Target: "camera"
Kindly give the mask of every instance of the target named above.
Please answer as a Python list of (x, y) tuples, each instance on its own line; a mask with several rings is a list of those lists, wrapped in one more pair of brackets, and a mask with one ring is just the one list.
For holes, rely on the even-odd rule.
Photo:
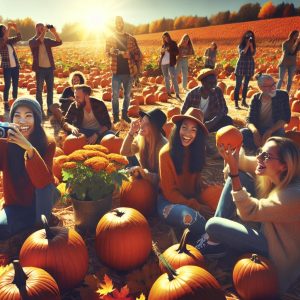
[(120, 51), (119, 49), (114, 49), (114, 53), (115, 55), (119, 55)]
[(0, 122), (0, 138), (7, 138), (7, 133), (9, 129), (13, 129), (10, 124), (11, 123), (5, 122)]
[(47, 29), (51, 29), (55, 27), (54, 26), (49, 24), (46, 24)]

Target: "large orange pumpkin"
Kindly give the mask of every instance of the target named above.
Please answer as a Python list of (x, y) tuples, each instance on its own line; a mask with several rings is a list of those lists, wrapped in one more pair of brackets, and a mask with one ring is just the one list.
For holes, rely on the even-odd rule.
[(284, 126), (285, 130), (285, 131), (294, 130), (300, 130), (300, 126), (299, 117), (297, 116), (291, 116), (290, 121), (289, 123)]
[(109, 212), (102, 217), (99, 222), (96, 229), (96, 252), (99, 258), (103, 263), (112, 268), (121, 271), (127, 271), (135, 268), (143, 264), (147, 259), (151, 251), (151, 232), (147, 221), (141, 213), (134, 209), (130, 208), (120, 207)]
[(148, 298), (148, 300), (193, 300), (197, 299), (216, 300), (226, 300), (224, 293), (216, 279), (209, 272), (202, 268), (197, 266), (187, 265), (189, 266), (183, 266), (177, 269), (161, 275), (155, 282), (151, 288)]
[(135, 209), (142, 213), (144, 216), (148, 216), (154, 211), (156, 203), (157, 194), (155, 189), (149, 181), (145, 179), (133, 178), (133, 177), (128, 181), (123, 181), (122, 186), (120, 190), (120, 205), (124, 207), (130, 207)]
[(49, 227), (46, 218), (43, 217), (44, 228), (33, 233), (27, 238), (22, 246), (20, 253), (20, 261), (22, 266), (32, 266), (42, 268), (51, 274), (57, 282), (61, 290), (67, 290), (75, 287), (82, 281), (86, 274), (88, 269), (88, 254), (86, 246), (82, 238), (75, 230), (62, 227)]
[(115, 153), (120, 154), (120, 150), (123, 143), (123, 139), (119, 137), (112, 134), (108, 134), (103, 137), (100, 143), (100, 144), (108, 149), (109, 153)]
[(127, 113), (129, 117), (135, 117), (133, 118), (139, 117), (139, 112), (140, 110), (139, 105), (131, 105), (128, 107), (128, 111)]
[(175, 126), (173, 122), (167, 122), (163, 125), (163, 129), (165, 132), (167, 140), (168, 138), (169, 140), (169, 138), (174, 127)]
[(63, 150), (66, 155), (68, 155), (75, 151), (83, 148), (83, 146), (87, 144), (87, 140), (84, 134), (80, 134), (78, 137), (72, 134), (71, 134), (66, 137), (66, 138), (63, 145)]
[[(201, 267), (205, 267), (204, 257), (196, 248), (191, 245), (187, 244), (187, 237), (190, 231), (187, 227), (184, 231), (180, 241), (180, 244), (176, 244), (172, 246), (165, 250), (163, 254), (164, 258), (168, 261), (172, 268), (177, 269), (180, 267), (187, 265), (193, 265)], [(166, 272), (164, 265), (160, 262), (159, 266), (162, 272)]]
[(147, 105), (151, 105), (156, 103), (156, 99), (154, 94), (147, 94), (145, 97), (145, 104)]
[(201, 199), (204, 203), (204, 204), (208, 205), (211, 209), (216, 210), (223, 188), (223, 186), (221, 185), (213, 184), (215, 185), (210, 185), (205, 188), (201, 193)]
[(277, 273), (275, 269), (269, 260), (259, 255), (250, 253), (243, 256), (235, 265), (233, 271), (233, 282), (236, 290), (241, 297), (246, 300), (262, 300), (277, 299), (279, 288), (278, 282)]
[(55, 153), (54, 157), (60, 156), (65, 154), (64, 153), (63, 150), (59, 147), (56, 147)]
[(32, 267), (28, 267), (22, 268), (19, 261), (14, 261), (13, 264), (14, 268), (4, 273), (0, 278), (0, 300), (41, 300), (39, 299), (47, 300), (59, 300), (61, 299), (58, 286), (52, 276), (45, 271), (39, 268)]
[(235, 127), (231, 125), (230, 125), (223, 127), (217, 131), (216, 136), (216, 144), (218, 148), (222, 143), (226, 150), (230, 145), (232, 149), (234, 149), (238, 148), (242, 145), (243, 139), (243, 137), (240, 131)]
[(167, 111), (167, 119), (169, 120), (175, 115), (179, 115), (180, 113), (180, 108), (176, 106), (170, 106)]

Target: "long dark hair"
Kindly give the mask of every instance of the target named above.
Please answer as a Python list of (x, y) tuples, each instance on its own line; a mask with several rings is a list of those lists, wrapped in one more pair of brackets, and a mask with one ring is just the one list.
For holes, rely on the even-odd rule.
[[(190, 153), (189, 166), (189, 173), (195, 173), (200, 172), (203, 168), (205, 164), (205, 146), (206, 136), (198, 124), (197, 127), (197, 131), (195, 139), (192, 144), (187, 148)], [(177, 174), (182, 174), (183, 170), (183, 165), (185, 152), (185, 148), (182, 144), (179, 132), (183, 122), (182, 120), (176, 123), (171, 135), (169, 145), (170, 143), (170, 155), (174, 164)]]
[(256, 49), (256, 44), (254, 32), (250, 30), (249, 30), (245, 32), (242, 37), (240, 42), (239, 47), (240, 49), (244, 49), (246, 46), (247, 41), (247, 37), (246, 36), (250, 34), (252, 35), (252, 41), (254, 52)]
[(298, 30), (294, 30), (290, 32), (288, 37), (288, 41), (289, 40), (293, 39), (296, 34), (299, 34), (299, 31)]
[[(17, 194), (21, 197), (24, 190), (30, 181), (29, 177), (25, 168), (25, 163), (24, 156), (25, 150), (19, 146), (12, 143), (8, 143), (8, 168), (10, 176), (11, 177), (13, 186)], [(37, 116), (33, 110), (34, 122), (34, 128), (28, 139), (32, 145), (39, 153), (43, 158), (46, 153), (49, 141), (47, 136)]]
[(164, 41), (163, 42), (163, 46), (165, 46), (169, 45), (169, 44), (172, 40), (172, 39), (169, 33), (168, 32), (164, 32), (162, 36), (162, 37), (165, 36), (169, 38), (169, 41), (168, 42)]
[(3, 29), (7, 27), (6, 26), (2, 24), (0, 24), (0, 38), (3, 38), (4, 34), (4, 33)]

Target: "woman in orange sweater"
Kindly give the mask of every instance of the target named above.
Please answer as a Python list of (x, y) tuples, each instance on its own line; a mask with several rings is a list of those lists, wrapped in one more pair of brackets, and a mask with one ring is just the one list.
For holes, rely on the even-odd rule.
[(157, 208), (159, 216), (170, 225), (181, 229), (190, 228), (190, 242), (195, 242), (204, 231), (207, 217), (212, 216), (212, 210), (207, 206), (200, 203), (201, 181), (201, 174), (205, 161), (205, 142), (208, 131), (203, 123), (203, 114), (201, 110), (192, 107), (187, 110), (185, 114), (173, 116), (172, 121), (175, 125), (170, 141), (161, 150), (159, 155), (160, 183), (161, 193), (158, 198)]
[(14, 102), (10, 112), (10, 123), (1, 123), (2, 127), (7, 134), (4, 138), (0, 138), (0, 169), (3, 173), (4, 206), (0, 213), (0, 239), (6, 239), (18, 232), (24, 229), (32, 227), (40, 220), (41, 213), (49, 217), (55, 198), (57, 198), (57, 191), (54, 185), (54, 178), (52, 174), (52, 164), (56, 146), (54, 141), (49, 139), (41, 125), (42, 117), (42, 110), (37, 100), (21, 97)]

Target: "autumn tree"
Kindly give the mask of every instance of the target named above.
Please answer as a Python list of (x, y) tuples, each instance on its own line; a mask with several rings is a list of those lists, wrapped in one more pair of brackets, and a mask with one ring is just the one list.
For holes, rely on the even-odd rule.
[(276, 10), (276, 8), (273, 4), (272, 1), (268, 1), (262, 6), (259, 12), (258, 17), (260, 19), (266, 19), (271, 18), (273, 17)]

